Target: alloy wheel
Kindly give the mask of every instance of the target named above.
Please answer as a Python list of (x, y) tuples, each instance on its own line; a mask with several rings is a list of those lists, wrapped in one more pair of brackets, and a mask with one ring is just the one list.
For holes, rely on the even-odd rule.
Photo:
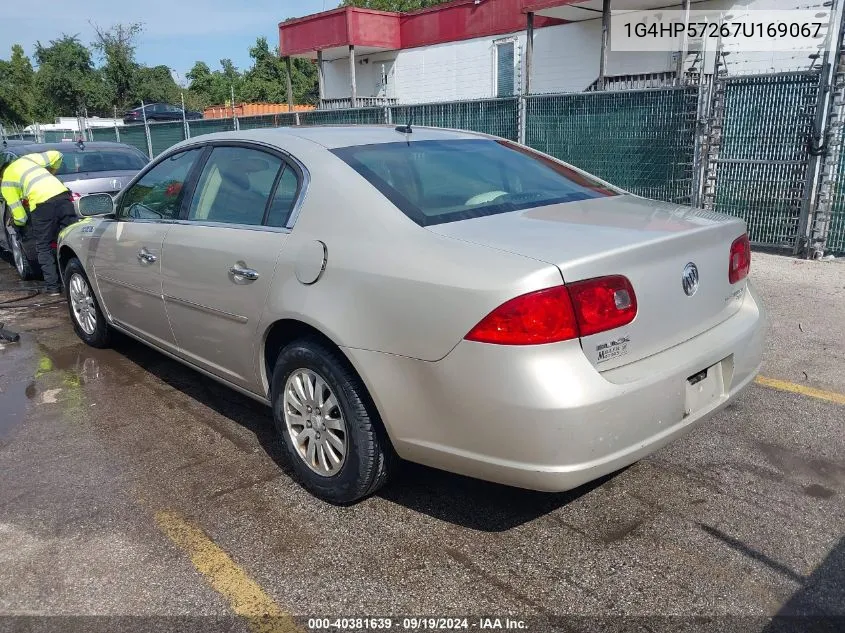
[(296, 453), (311, 470), (322, 476), (329, 477), (338, 473), (344, 464), (348, 448), (348, 434), (346, 424), (336, 396), (323, 378), (311, 369), (298, 369), (291, 373), (285, 384), (283, 402), (285, 423)]
[(74, 317), (77, 323), (84, 332), (89, 335), (93, 335), (97, 324), (97, 315), (93, 295), (87, 282), (82, 275), (74, 272), (70, 279), (68, 286), (69, 290), (68, 294)]

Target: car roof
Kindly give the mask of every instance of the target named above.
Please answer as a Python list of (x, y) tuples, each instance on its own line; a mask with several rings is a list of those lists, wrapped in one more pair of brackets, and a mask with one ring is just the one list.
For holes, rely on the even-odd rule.
[(42, 152), (51, 150), (64, 151), (82, 151), (102, 149), (126, 149), (142, 153), (133, 146), (127, 144), (108, 141), (100, 141), (84, 142), (81, 149), (77, 142), (63, 141), (65, 142), (47, 143), (31, 143), (23, 145), (14, 145), (14, 149), (15, 153), (23, 151), (28, 153), (33, 152)]
[(405, 134), (397, 131), (395, 125), (321, 125), (307, 126), (268, 128), (207, 134), (200, 137), (194, 137), (190, 140), (249, 140), (267, 143), (271, 145), (283, 143), (285, 139), (292, 136), (310, 141), (329, 149), (361, 145), (379, 144), (410, 141), (452, 140), (490, 138), (494, 137), (480, 133), (431, 127), (412, 126), (412, 134)]

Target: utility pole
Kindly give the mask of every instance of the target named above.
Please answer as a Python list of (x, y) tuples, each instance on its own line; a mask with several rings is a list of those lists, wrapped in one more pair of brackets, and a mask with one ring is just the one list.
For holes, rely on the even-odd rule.
[(233, 84), (230, 85), (231, 97), (231, 101), (233, 120), (233, 129), (238, 131), (239, 127), (238, 119), (236, 114), (235, 105), (234, 89)]

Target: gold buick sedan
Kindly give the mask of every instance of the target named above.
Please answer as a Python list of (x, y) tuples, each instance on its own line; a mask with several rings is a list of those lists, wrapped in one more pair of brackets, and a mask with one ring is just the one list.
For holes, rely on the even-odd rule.
[(90, 346), (104, 347), (118, 330), (269, 406), (299, 480), (313, 494), (331, 503), (353, 503), (382, 487), (399, 458), (474, 477), (534, 490), (562, 492), (638, 461), (711, 417), (739, 394), (759, 371), (766, 327), (765, 311), (748, 277), (751, 253), (743, 220), (636, 196), (549, 156), (508, 140), (474, 133), (422, 127), (335, 126), (268, 129), (204, 135), (175, 145), (149, 164), (118, 195), (95, 194), (78, 201), (84, 219), (62, 232), (58, 246), (71, 320), (78, 336)]

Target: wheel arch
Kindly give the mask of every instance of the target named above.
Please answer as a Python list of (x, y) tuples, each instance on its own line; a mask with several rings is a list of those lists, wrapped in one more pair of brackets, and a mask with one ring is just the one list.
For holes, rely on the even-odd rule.
[(300, 339), (310, 339), (315, 340), (329, 347), (338, 353), (348, 367), (362, 383), (366, 392), (363, 396), (371, 410), (376, 413), (375, 420), (380, 430), (392, 447), (392, 439), (373, 395), (373, 389), (366, 378), (343, 348), (318, 328), (304, 321), (294, 318), (283, 318), (275, 321), (266, 328), (262, 338), (261, 357), (261, 377), (268, 399), (273, 400), (270, 390), (273, 368), (280, 352), (287, 344)]
[(78, 256), (71, 246), (64, 244), (59, 249), (57, 260), (58, 259), (59, 274), (63, 282), (65, 282), (64, 277), (64, 271), (69, 261), (74, 257), (78, 258)]

